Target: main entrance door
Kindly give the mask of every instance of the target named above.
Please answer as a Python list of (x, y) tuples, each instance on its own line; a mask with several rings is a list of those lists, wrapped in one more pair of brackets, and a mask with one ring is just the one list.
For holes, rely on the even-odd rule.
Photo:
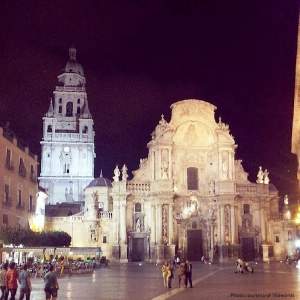
[(250, 261), (254, 260), (255, 256), (254, 239), (254, 238), (249, 237), (251, 238), (241, 238), (241, 248), (242, 258), (246, 261)]
[(202, 255), (203, 256), (202, 237), (202, 231), (200, 230), (188, 230), (187, 233), (187, 256), (188, 260), (195, 261), (201, 260)]
[(143, 261), (144, 259), (144, 238), (133, 238), (132, 243), (132, 261)]

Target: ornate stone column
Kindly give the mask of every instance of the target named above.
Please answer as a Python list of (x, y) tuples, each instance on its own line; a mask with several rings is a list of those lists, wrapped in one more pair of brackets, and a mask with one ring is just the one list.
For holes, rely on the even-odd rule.
[(151, 226), (150, 224), (151, 228), (151, 232), (150, 241), (151, 244), (155, 244), (156, 242), (156, 208), (154, 204), (151, 204)]
[(236, 224), (235, 215), (235, 209), (234, 205), (231, 205), (230, 215), (231, 221), (231, 227), (230, 225), (231, 233), (231, 242), (232, 244), (236, 244), (236, 227), (235, 222)]
[(225, 227), (224, 218), (224, 205), (220, 205), (220, 239), (221, 245), (223, 245), (225, 241), (224, 240), (224, 225)]
[(156, 243), (158, 244), (162, 244), (162, 204), (157, 204), (156, 207)]
[(266, 228), (265, 221), (265, 216), (263, 207), (261, 207), (260, 210), (260, 218), (261, 230), (262, 238), (262, 242), (267, 242)]
[(173, 234), (174, 236), (173, 229), (173, 208), (174, 204), (172, 203), (170, 203), (169, 206), (169, 218), (168, 216), (169, 224), (169, 230), (168, 234), (169, 242), (168, 240), (169, 245), (173, 244), (173, 239), (174, 241)]

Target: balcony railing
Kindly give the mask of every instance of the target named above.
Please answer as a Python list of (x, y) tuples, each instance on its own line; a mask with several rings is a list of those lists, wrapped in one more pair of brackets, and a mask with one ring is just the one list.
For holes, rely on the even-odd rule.
[(10, 197), (6, 198), (6, 199), (2, 201), (2, 207), (4, 207), (8, 208), (12, 206), (12, 202), (11, 197)]
[(35, 206), (34, 205), (30, 208), (29, 206), (28, 211), (30, 213), (34, 213), (35, 211)]
[(112, 219), (112, 212), (110, 211), (102, 211), (100, 212), (99, 213), (99, 218), (102, 219)]
[(10, 170), (14, 170), (14, 167), (11, 161), (6, 161), (5, 165), (6, 169)]
[(127, 191), (131, 192), (142, 193), (150, 192), (150, 183), (134, 183), (130, 182), (132, 183), (127, 183)]
[(16, 205), (16, 209), (23, 210), (25, 209), (25, 204), (23, 203), (19, 203)]

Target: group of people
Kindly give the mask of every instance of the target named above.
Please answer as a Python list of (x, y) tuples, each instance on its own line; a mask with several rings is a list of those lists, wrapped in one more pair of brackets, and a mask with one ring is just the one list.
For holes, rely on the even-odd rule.
[(254, 272), (254, 268), (248, 263), (244, 261), (240, 258), (239, 257), (236, 261), (236, 268), (235, 273), (242, 273), (247, 272), (252, 273)]
[[(8, 263), (4, 263), (1, 267), (0, 274), (0, 283), (1, 295), (0, 300), (15, 300), (16, 294), (19, 287), (19, 300), (24, 300), (22, 299), (30, 300), (30, 296), (32, 288), (31, 283), (30, 274), (28, 270), (28, 265), (24, 264), (18, 271), (15, 262)], [(44, 282), (45, 284), (44, 289), (46, 297), (46, 300), (56, 300), (57, 296), (57, 292), (59, 288), (56, 274), (54, 271), (54, 266), (50, 264), (48, 270), (44, 277)]]
[(172, 281), (175, 277), (174, 274), (177, 274), (178, 281), (178, 285), (179, 289), (181, 287), (181, 283), (183, 283), (184, 287), (188, 287), (188, 283), (191, 289), (193, 287), (192, 282), (192, 264), (187, 260), (180, 262), (180, 258), (176, 258), (173, 263), (165, 261), (163, 265), (162, 264), (161, 270), (163, 278), (164, 287), (169, 288), (173, 287), (172, 286)]

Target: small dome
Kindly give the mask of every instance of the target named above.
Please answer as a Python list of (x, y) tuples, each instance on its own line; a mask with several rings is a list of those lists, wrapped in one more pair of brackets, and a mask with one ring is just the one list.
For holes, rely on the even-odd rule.
[(81, 64), (77, 62), (76, 57), (76, 48), (72, 47), (70, 47), (69, 50), (69, 59), (65, 67), (65, 72), (68, 73), (76, 73), (82, 75), (80, 76), (84, 76), (84, 73), (83, 68)]
[(68, 73), (76, 73), (82, 76), (84, 76), (84, 73), (82, 65), (76, 61), (72, 60), (69, 60), (66, 65), (65, 68), (65, 72)]
[(92, 180), (86, 188), (93, 187), (112, 187), (112, 184), (110, 180), (102, 176), (102, 172), (101, 174), (97, 179), (96, 177), (93, 181)]

